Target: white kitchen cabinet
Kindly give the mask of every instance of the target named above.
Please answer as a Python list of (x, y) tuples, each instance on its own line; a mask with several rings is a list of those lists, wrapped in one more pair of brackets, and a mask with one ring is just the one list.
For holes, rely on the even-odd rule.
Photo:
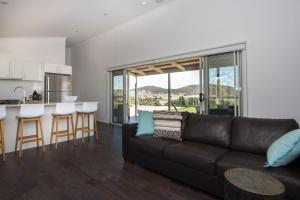
[(0, 60), (8, 60), (12, 61), (13, 59), (13, 55), (9, 54), (6, 54), (0, 53)]
[(0, 78), (5, 79), (9, 79), (10, 73), (10, 60), (6, 59), (0, 59)]
[(42, 64), (34, 63), (24, 63), (22, 64), (23, 72), (23, 80), (32, 81), (43, 81), (43, 71)]
[(72, 66), (60, 65), (59, 68), (59, 72), (60, 74), (64, 74), (71, 75), (72, 73)]
[(55, 64), (45, 64), (45, 73), (63, 74), (70, 75), (72, 74), (72, 66), (61, 65)]
[(58, 73), (59, 69), (59, 65), (55, 64), (45, 64), (45, 73), (56, 73), (54, 74)]
[(23, 63), (14, 61), (10, 63), (10, 79), (22, 79), (23, 77), (23, 73), (22, 64)]

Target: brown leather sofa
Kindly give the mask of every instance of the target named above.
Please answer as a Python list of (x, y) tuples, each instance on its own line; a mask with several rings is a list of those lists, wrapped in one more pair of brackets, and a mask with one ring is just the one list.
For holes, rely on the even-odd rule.
[(261, 170), (271, 174), (283, 182), (286, 187), (286, 198), (295, 200), (300, 198), (300, 158), (285, 167), (267, 168), (263, 167), (266, 160), (266, 152), (271, 143), (287, 132), (298, 128), (297, 122), (292, 119), (265, 119), (222, 116), (211, 116), (195, 114), (189, 114), (185, 126), (183, 134), (183, 141), (179, 142), (174, 140), (158, 138), (153, 138), (152, 135), (136, 136), (137, 124), (127, 124), (123, 125), (123, 158), (128, 161), (137, 163), (147, 168), (158, 172), (220, 197), (223, 197), (223, 175), (225, 170), (234, 167), (247, 167)]

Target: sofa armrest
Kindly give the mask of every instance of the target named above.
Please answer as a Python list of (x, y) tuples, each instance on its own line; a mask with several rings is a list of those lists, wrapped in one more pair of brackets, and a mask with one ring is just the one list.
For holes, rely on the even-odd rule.
[(123, 124), (122, 129), (122, 151), (123, 157), (125, 160), (129, 160), (129, 155), (128, 157), (129, 151), (129, 144), (130, 138), (135, 136), (137, 131), (137, 123), (133, 123), (135, 124)]

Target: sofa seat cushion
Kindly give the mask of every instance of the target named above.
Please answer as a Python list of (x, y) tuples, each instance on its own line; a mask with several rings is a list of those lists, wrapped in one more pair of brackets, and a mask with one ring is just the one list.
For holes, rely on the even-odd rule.
[(224, 173), (227, 169), (239, 167), (245, 167), (259, 170), (264, 169), (264, 166), (266, 158), (265, 156), (255, 154), (239, 152), (231, 151), (233, 152), (229, 152), (220, 159), (217, 163), (217, 176), (221, 178), (225, 177), (224, 176)]
[(285, 185), (286, 189), (286, 196), (290, 199), (295, 199), (293, 200), (299, 199), (300, 183), (300, 179), (299, 166), (300, 165), (296, 166), (292, 164), (287, 165), (289, 166), (270, 168), (265, 169), (272, 175), (278, 179)]
[(227, 149), (210, 145), (198, 143), (188, 142), (183, 142), (176, 144), (170, 145), (165, 148), (164, 155), (164, 159), (174, 162), (180, 163), (181, 164), (203, 172), (209, 174), (214, 175), (215, 173), (216, 161), (222, 157), (227, 151)]
[(153, 138), (153, 136), (151, 135), (143, 135), (139, 136), (133, 137), (130, 139), (130, 150), (133, 151), (141, 152), (161, 159), (163, 158), (163, 153), (164, 147), (166, 147), (168, 145), (177, 143), (179, 141), (169, 139), (159, 138)]
[(299, 195), (300, 187), (299, 158), (298, 163), (294, 162), (286, 166), (282, 167), (278, 167), (272, 168), (273, 167), (264, 168), (265, 156), (248, 153), (237, 152), (229, 152), (217, 162), (217, 177), (224, 178), (224, 172), (228, 169), (238, 167), (243, 167), (255, 169), (265, 172), (270, 174), (279, 180), (285, 185), (286, 189), (286, 194), (289, 199), (298, 199)]

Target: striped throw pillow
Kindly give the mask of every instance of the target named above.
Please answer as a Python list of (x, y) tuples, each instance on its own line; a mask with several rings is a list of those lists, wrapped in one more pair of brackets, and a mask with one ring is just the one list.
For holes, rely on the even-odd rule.
[(153, 137), (157, 137), (164, 138), (172, 139), (180, 141), (182, 141), (182, 129), (183, 113), (177, 112), (156, 111), (154, 111), (153, 115), (154, 121), (154, 133)]

